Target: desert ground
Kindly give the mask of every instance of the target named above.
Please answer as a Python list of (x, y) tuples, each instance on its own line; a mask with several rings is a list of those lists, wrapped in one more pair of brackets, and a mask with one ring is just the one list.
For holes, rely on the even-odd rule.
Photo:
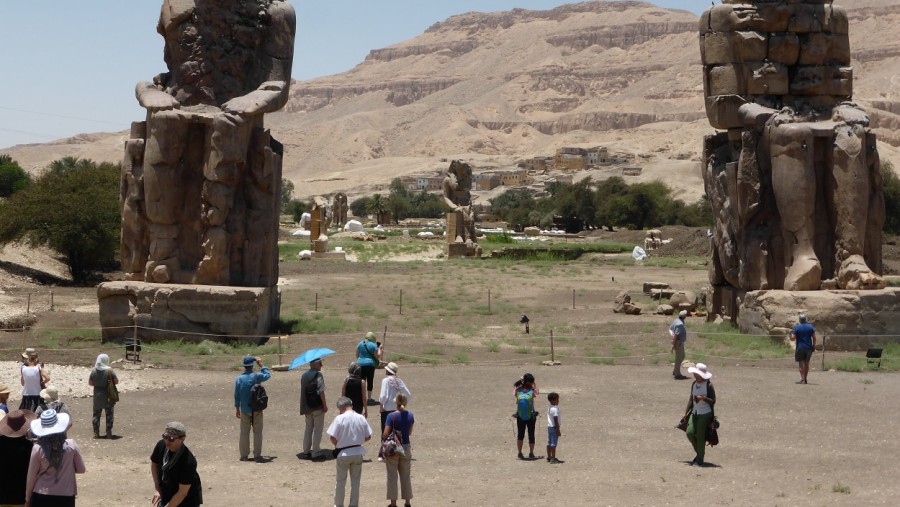
[[(753, 360), (716, 354), (711, 343), (698, 335), (702, 318), (688, 319), (688, 360), (708, 362), (717, 391), (721, 444), (707, 451), (707, 467), (688, 467), (693, 453), (685, 436), (673, 427), (685, 408), (690, 382), (672, 380), (666, 330), (672, 318), (648, 314), (629, 318), (611, 312), (611, 299), (623, 288), (639, 293), (641, 281), (664, 280), (676, 287), (695, 290), (703, 285), (707, 270), (696, 259), (686, 258), (682, 266), (657, 267), (590, 259), (562, 263), (464, 262), (282, 262), (283, 314), (290, 318), (343, 322), (342, 330), (284, 337), (282, 358), (271, 344), (260, 349), (266, 365), (287, 361), (310, 346), (327, 346), (338, 352), (325, 360), (329, 424), (356, 342), (370, 329), (386, 334), (387, 351), (414, 395), (410, 407), (418, 419), (413, 436), (413, 506), (667, 505), (898, 505), (900, 484), (892, 480), (900, 447), (900, 409), (890, 401), (900, 389), (900, 376), (894, 373), (821, 371), (821, 353), (814, 355), (809, 385), (795, 385), (798, 375), (789, 350), (775, 359)], [(89, 366), (101, 350), (121, 361), (121, 346), (101, 343), (85, 331), (98, 326), (94, 288), (40, 285), (20, 270), (4, 279), (4, 305), (20, 305), (29, 292), (39, 321), (32, 331), (0, 333), (3, 362), (0, 380), (14, 386), (11, 406), (19, 404), (18, 381), (13, 360), (25, 345), (40, 345), (50, 373), (73, 411), (75, 424), (69, 435), (81, 445), (89, 471), (79, 478), (79, 506), (147, 506), (152, 493), (148, 456), (168, 420), (180, 420), (189, 428), (186, 443), (198, 458), (206, 505), (331, 505), (334, 483), (334, 461), (319, 463), (299, 459), (304, 422), (298, 412), (299, 371), (276, 372), (267, 384), (271, 402), (265, 414), (265, 463), (239, 463), (232, 389), (241, 356), (179, 354), (145, 345), (142, 364), (115, 363), (123, 387), (112, 440), (92, 440), (86, 381)], [(564, 465), (515, 459), (512, 383), (525, 372), (534, 372), (542, 393), (560, 392), (564, 427), (558, 454)], [(375, 460), (376, 444), (369, 442), (363, 471), (360, 506), (386, 505), (384, 467)], [(545, 456), (547, 400), (541, 396), (536, 455)], [(557, 366), (546, 366), (551, 331), (555, 336)], [(526, 335), (517, 320), (523, 312), (532, 317), (531, 333)], [(374, 409), (368, 419), (377, 431), (378, 419)], [(54, 309), (49, 308), (48, 291), (54, 290)], [(487, 312), (486, 289), (493, 299)], [(404, 290), (402, 315), (398, 291)]]

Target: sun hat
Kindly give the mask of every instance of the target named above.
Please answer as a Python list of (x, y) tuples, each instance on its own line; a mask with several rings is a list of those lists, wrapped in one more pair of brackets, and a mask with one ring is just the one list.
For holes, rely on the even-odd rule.
[(173, 421), (167, 424), (165, 430), (166, 432), (174, 434), (178, 436), (186, 436), (186, 428), (182, 423)]
[(377, 340), (375, 333), (370, 331), (366, 335), (366, 340), (374, 342)]
[(396, 375), (397, 372), (399, 368), (397, 364), (393, 362), (390, 362), (386, 365), (385, 370), (390, 373)]
[(713, 376), (708, 370), (707, 366), (703, 363), (698, 363), (694, 366), (688, 368), (688, 372), (692, 374), (696, 374), (700, 375), (703, 379), (708, 380)]
[(249, 356), (244, 357), (243, 360), (243, 366), (246, 368), (252, 367), (256, 361), (256, 359), (252, 356), (247, 355)]
[(35, 349), (28, 346), (22, 354), (22, 359), (27, 360), (32, 357), (36, 357), (37, 353)]
[(32, 420), (30, 424), (32, 433), (37, 437), (41, 437), (65, 432), (68, 427), (70, 418), (68, 414), (62, 413), (58, 413), (52, 409), (47, 409), (42, 412), (39, 419)]
[(39, 394), (43, 400), (47, 403), (52, 401), (56, 401), (59, 399), (58, 388), (53, 385), (48, 385), (45, 389), (41, 390)]
[(30, 423), (38, 417), (29, 410), (13, 410), (4, 416), (0, 422), (0, 435), (8, 437), (21, 437), (27, 434), (30, 428)]
[(110, 359), (107, 354), (99, 354), (95, 362), (95, 367), (99, 370), (103, 371), (111, 369), (109, 365)]
[(687, 310), (681, 310), (679, 313), (679, 317), (681, 318), (685, 318), (689, 315), (688, 314)]
[(8, 385), (2, 384), (0, 384), (0, 394), (6, 394), (11, 392), (11, 391)]

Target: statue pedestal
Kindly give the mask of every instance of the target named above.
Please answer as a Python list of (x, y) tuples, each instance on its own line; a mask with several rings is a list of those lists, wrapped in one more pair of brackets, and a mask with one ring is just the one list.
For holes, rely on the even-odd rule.
[(786, 337), (797, 322), (798, 314), (803, 313), (814, 326), (820, 345), (824, 337), (827, 350), (859, 351), (875, 345), (898, 341), (897, 331), (900, 327), (900, 288), (861, 291), (845, 290), (798, 291), (764, 290), (747, 292), (740, 306), (738, 325), (742, 333), (767, 335), (776, 338)]
[(98, 295), (103, 342), (120, 340), (134, 336), (134, 325), (138, 325), (137, 338), (147, 342), (166, 339), (180, 339), (199, 342), (204, 340), (223, 341), (234, 339), (260, 343), (264, 342), (272, 324), (280, 317), (280, 294), (277, 287), (239, 287), (150, 283), (142, 282), (109, 282), (98, 285)]

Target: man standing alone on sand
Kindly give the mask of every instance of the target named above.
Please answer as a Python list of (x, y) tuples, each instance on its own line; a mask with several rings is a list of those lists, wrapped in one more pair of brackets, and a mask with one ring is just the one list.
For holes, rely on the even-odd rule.
[(686, 338), (686, 330), (684, 321), (688, 314), (687, 310), (682, 310), (670, 326), (669, 332), (672, 338), (672, 350), (675, 354), (675, 359), (673, 371), (673, 375), (676, 380), (682, 380), (688, 377), (681, 375), (681, 365), (685, 357), (684, 345)]
[(816, 344), (816, 337), (814, 327), (807, 322), (807, 318), (803, 313), (798, 316), (799, 323), (794, 328), (791, 333), (790, 340), (796, 342), (795, 359), (798, 363), (801, 379), (797, 384), (807, 384), (807, 378), (810, 360)]
[[(264, 420), (262, 411), (254, 411), (250, 405), (251, 391), (254, 384), (264, 382), (271, 378), (271, 373), (267, 367), (262, 366), (260, 357), (245, 356), (243, 360), (244, 372), (236, 378), (234, 390), (234, 403), (236, 417), (240, 419), (240, 428), (239, 447), (240, 461), (249, 461), (249, 452), (250, 430), (253, 429), (254, 459), (258, 462), (262, 461), (262, 452), (263, 428)], [(254, 372), (254, 363), (260, 367), (260, 372)]]

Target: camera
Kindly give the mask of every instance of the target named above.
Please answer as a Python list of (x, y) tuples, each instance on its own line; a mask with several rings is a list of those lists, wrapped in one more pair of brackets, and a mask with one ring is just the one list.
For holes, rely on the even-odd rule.
[(382, 345), (382, 343), (378, 341), (377, 340), (376, 345), (379, 347), (383, 346)]
[(523, 386), (524, 384), (524, 383), (523, 379), (519, 378), (514, 384), (514, 387), (518, 388)]

